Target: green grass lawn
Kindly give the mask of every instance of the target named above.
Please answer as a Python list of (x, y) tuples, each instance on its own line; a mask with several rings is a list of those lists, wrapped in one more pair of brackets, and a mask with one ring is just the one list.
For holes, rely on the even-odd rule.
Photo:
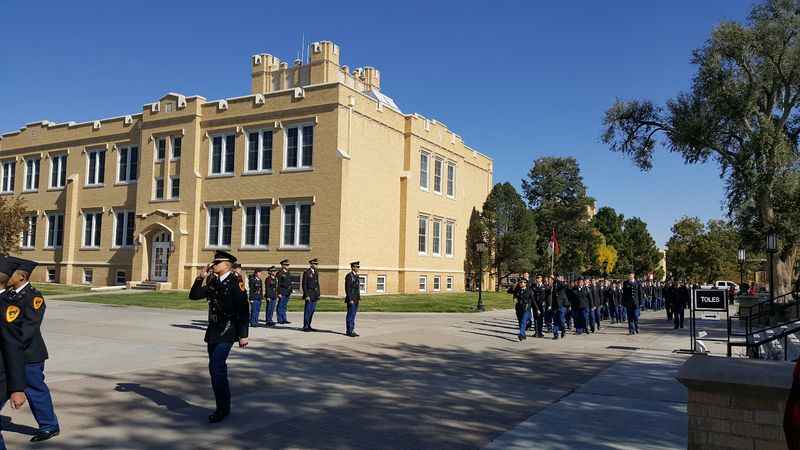
[[(447, 293), (431, 295), (400, 295), (366, 296), (361, 299), (359, 311), (367, 312), (473, 312), (477, 303), (477, 293)], [(114, 305), (193, 310), (206, 310), (207, 306), (205, 301), (192, 301), (188, 299), (188, 293), (181, 291), (172, 291), (168, 292), (154, 292), (125, 294), (115, 293), (101, 294), (70, 298), (65, 300)], [(491, 292), (482, 294), (486, 310), (512, 308), (514, 304), (509, 294)], [(343, 299), (335, 299), (323, 298), (318, 302), (317, 311), (345, 312), (346, 308)], [(298, 296), (293, 296), (289, 303), (289, 311), (303, 311), (303, 300)]]
[(87, 292), (90, 292), (90, 288), (85, 286), (70, 286), (61, 284), (47, 283), (32, 283), (35, 288), (42, 292), (45, 297), (57, 295), (75, 294)]

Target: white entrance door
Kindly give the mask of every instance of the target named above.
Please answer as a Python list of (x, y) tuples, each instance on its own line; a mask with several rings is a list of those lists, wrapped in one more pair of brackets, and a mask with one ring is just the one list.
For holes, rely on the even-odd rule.
[(152, 245), (151, 273), (149, 278), (153, 281), (166, 282), (168, 279), (168, 268), (170, 244), (169, 234), (165, 232), (161, 232), (154, 237)]

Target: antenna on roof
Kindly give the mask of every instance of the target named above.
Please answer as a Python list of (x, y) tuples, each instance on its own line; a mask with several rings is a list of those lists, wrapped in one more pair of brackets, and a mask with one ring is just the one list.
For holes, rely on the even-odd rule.
[(305, 45), (304, 33), (302, 33), (301, 42), (301, 62), (306, 65), (306, 59), (307, 55)]

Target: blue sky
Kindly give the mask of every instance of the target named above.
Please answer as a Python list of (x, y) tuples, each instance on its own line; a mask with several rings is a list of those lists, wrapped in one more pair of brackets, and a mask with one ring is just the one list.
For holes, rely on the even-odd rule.
[(250, 94), (249, 56), (264, 51), (290, 61), (299, 51), (302, 32), (308, 41), (329, 39), (342, 47), (342, 63), (354, 67), (370, 65), (381, 69), (383, 91), (394, 98), (404, 112), (418, 112), (441, 121), (463, 136), (467, 143), (495, 159), (495, 182), (509, 181), (519, 186), (535, 158), (548, 155), (577, 157), (590, 194), (598, 200), (598, 206), (609, 205), (628, 216), (642, 217), (660, 246), (669, 238), (671, 224), (681, 215), (693, 215), (705, 220), (722, 216), (723, 188), (716, 165), (684, 166), (679, 157), (660, 151), (653, 171), (645, 174), (600, 143), (602, 115), (615, 98), (647, 97), (660, 102), (687, 88), (694, 69), (689, 63), (691, 52), (706, 40), (712, 27), (722, 20), (743, 20), (754, 2), (735, 0), (674, 0), (669, 2), (615, 1), (584, 1), (562, 2), (526, 1), (446, 2), (302, 2), (302, 6), (294, 2), (147, 2), (123, 4), (112, 2), (2, 2), (0, 14), (0, 132), (15, 130), (25, 123), (39, 120), (82, 121), (137, 112), (169, 90), (212, 99)]

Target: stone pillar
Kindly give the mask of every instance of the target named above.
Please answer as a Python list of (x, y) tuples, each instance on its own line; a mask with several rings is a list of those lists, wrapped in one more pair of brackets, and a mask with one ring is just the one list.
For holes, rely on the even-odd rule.
[(77, 249), (80, 244), (81, 235), (79, 227), (80, 226), (79, 185), (79, 176), (77, 173), (69, 176), (66, 181), (65, 192), (64, 227), (64, 231), (62, 253), (64, 280), (62, 281), (66, 284), (73, 284), (74, 264)]

